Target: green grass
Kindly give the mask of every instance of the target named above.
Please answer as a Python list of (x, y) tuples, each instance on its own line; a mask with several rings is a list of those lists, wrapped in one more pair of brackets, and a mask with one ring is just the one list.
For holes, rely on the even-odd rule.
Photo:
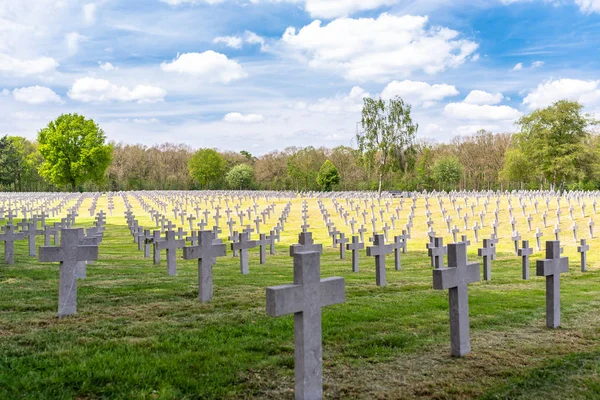
[[(293, 317), (269, 318), (265, 312), (265, 287), (293, 282), (292, 260), (288, 255), (288, 245), (294, 242), (298, 232), (287, 232), (266, 265), (258, 264), (258, 250), (250, 250), (250, 275), (240, 275), (238, 258), (220, 257), (214, 269), (214, 300), (206, 305), (197, 301), (197, 262), (178, 260), (178, 276), (167, 277), (165, 261), (156, 267), (137, 250), (118, 210), (109, 221), (98, 262), (88, 266), (87, 279), (79, 281), (78, 315), (57, 320), (58, 264), (42, 264), (26, 256), (26, 242), (18, 243), (15, 266), (0, 265), (0, 399), (96, 398), (177, 399), (238, 398), (293, 398)], [(555, 330), (545, 329), (545, 287), (543, 278), (521, 281), (520, 260), (511, 253), (512, 242), (501, 239), (498, 258), (492, 265), (493, 281), (469, 285), (472, 354), (459, 360), (449, 357), (448, 293), (432, 289), (431, 269), (424, 248), (423, 233), (414, 233), (400, 271), (393, 270), (393, 258), (388, 258), (387, 287), (375, 287), (374, 261), (362, 253), (359, 273), (351, 273), (350, 254), (344, 262), (331, 247), (315, 204), (311, 203), (311, 223), (325, 250), (321, 260), (322, 277), (341, 276), (346, 279), (347, 302), (323, 309), (324, 383), (326, 398), (484, 398), (488, 399), (537, 398), (600, 398), (600, 279), (597, 256), (590, 254), (590, 273), (580, 274), (571, 243), (564, 252), (571, 257), (571, 272), (562, 276), (562, 328)], [(476, 246), (470, 246), (470, 260), (476, 260)], [(288, 227), (300, 219), (293, 211)], [(92, 220), (83, 218), (77, 221), (86, 227)], [(150, 225), (145, 216), (140, 224)], [(293, 207), (298, 215), (299, 201)]]

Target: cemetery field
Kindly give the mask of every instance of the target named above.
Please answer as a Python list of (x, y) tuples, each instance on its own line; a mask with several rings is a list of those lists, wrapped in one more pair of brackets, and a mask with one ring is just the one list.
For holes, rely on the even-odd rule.
[[(27, 242), (17, 242), (14, 266), (0, 262), (0, 399), (101, 398), (172, 399), (242, 398), (294, 398), (294, 316), (268, 317), (265, 311), (265, 288), (293, 282), (293, 260), (289, 255), (289, 246), (298, 240), (302, 199), (293, 199), (292, 209), (274, 256), (267, 257), (265, 266), (258, 263), (258, 248), (249, 250), (249, 275), (240, 274), (239, 259), (233, 257), (228, 244), (227, 256), (218, 258), (213, 270), (214, 296), (210, 303), (199, 303), (197, 260), (182, 260), (178, 251), (177, 276), (167, 276), (164, 256), (159, 266), (138, 251), (123, 216), (123, 203), (117, 203), (113, 216), (109, 215), (98, 261), (87, 266), (87, 278), (78, 281), (77, 315), (57, 319), (58, 263), (41, 263), (27, 256)], [(402, 255), (402, 271), (394, 271), (393, 254), (387, 257), (387, 287), (376, 287), (374, 259), (360, 252), (360, 272), (352, 273), (350, 251), (342, 261), (332, 244), (314, 199), (309, 199), (310, 230), (324, 250), (321, 260), (321, 278), (340, 276), (346, 280), (346, 303), (323, 308), (323, 385), (325, 398), (403, 399), (408, 398), (566, 399), (600, 397), (600, 272), (599, 239), (589, 240), (588, 272), (580, 273), (578, 253), (568, 232), (569, 220), (564, 218), (564, 255), (569, 256), (569, 272), (561, 276), (562, 326), (552, 330), (545, 326), (545, 279), (535, 276), (535, 260), (545, 257), (535, 249), (535, 236), (521, 227), (521, 233), (533, 246), (531, 280), (521, 280), (521, 259), (513, 254), (509, 222), (499, 225), (498, 257), (492, 263), (492, 280), (469, 284), (469, 299), (472, 353), (462, 358), (450, 358), (447, 290), (432, 290), (432, 265), (425, 249), (427, 228), (422, 210), (417, 212), (407, 253)], [(467, 232), (471, 241), (468, 260), (481, 262), (472, 233)], [(132, 201), (141, 225), (154, 227), (149, 217)], [(447, 233), (442, 220), (433, 227), (451, 244), (453, 235)], [(90, 226), (94, 218), (82, 211), (76, 226)], [(339, 228), (344, 226), (343, 219), (331, 212)], [(488, 237), (490, 226), (482, 229), (481, 237)], [(86, 198), (80, 210), (86, 210), (90, 200)], [(286, 201), (276, 201), (279, 213)], [(544, 241), (552, 236), (548, 227)]]

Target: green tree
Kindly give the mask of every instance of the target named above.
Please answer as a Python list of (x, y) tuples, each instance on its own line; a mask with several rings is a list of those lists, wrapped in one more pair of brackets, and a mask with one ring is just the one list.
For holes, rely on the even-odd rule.
[(18, 158), (18, 154), (10, 137), (5, 135), (6, 136), (0, 138), (0, 185), (9, 187), (12, 185), (14, 186), (16, 182), (19, 162)]
[(197, 150), (190, 159), (188, 163), (189, 172), (192, 177), (206, 189), (209, 189), (211, 183), (217, 180), (225, 174), (226, 161), (216, 150), (207, 148)]
[(69, 185), (73, 191), (86, 182), (101, 183), (112, 158), (112, 145), (105, 145), (105, 134), (92, 119), (85, 119), (83, 115), (73, 114), (63, 114), (55, 120), (50, 122), (46, 127), (38, 132), (39, 151), (44, 160), (39, 169), (40, 176), (55, 185)]
[(227, 173), (226, 178), (227, 183), (230, 188), (243, 190), (244, 189), (250, 189), (252, 185), (254, 176), (254, 169), (250, 165), (244, 164), (240, 164), (235, 166)]
[(381, 193), (384, 175), (392, 168), (394, 162), (402, 160), (407, 148), (412, 147), (418, 127), (411, 119), (411, 106), (407, 104), (398, 96), (386, 103), (383, 99), (364, 98), (364, 103), (362, 111), (361, 126), (363, 131), (357, 134), (357, 141), (363, 162), (369, 171), (375, 171), (378, 177), (378, 192)]
[(322, 190), (328, 192), (332, 190), (333, 186), (339, 184), (340, 180), (340, 176), (339, 172), (337, 168), (330, 160), (326, 160), (321, 166), (316, 180), (318, 184)]
[(434, 180), (438, 183), (440, 189), (447, 189), (459, 183), (463, 172), (463, 167), (457, 157), (453, 156), (446, 156), (441, 158), (435, 163), (433, 171)]
[(540, 176), (549, 180), (554, 188), (558, 182), (574, 179), (581, 178), (581, 166), (587, 162), (590, 155), (586, 145), (590, 135), (586, 128), (597, 123), (589, 116), (582, 113), (583, 106), (577, 102), (560, 100), (543, 109), (538, 109), (522, 117), (517, 123), (520, 127), (520, 133), (516, 134), (514, 138), (517, 146), (528, 160), (535, 160), (536, 171)]
[(506, 182), (519, 182), (519, 188), (522, 189), (524, 183), (531, 181), (532, 177), (531, 171), (535, 171), (535, 166), (530, 159), (527, 158), (519, 148), (512, 148), (506, 151), (503, 169), (500, 172), (500, 179)]

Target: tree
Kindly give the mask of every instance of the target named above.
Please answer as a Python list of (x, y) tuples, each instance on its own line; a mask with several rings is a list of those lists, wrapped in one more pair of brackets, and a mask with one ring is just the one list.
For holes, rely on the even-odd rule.
[(338, 170), (334, 164), (330, 160), (326, 160), (321, 166), (316, 180), (318, 184), (322, 190), (327, 192), (331, 191), (333, 186), (339, 184), (340, 180), (340, 175)]
[(504, 166), (500, 174), (501, 179), (506, 182), (518, 182), (521, 190), (523, 188), (523, 184), (531, 180), (532, 176), (531, 171), (535, 170), (534, 164), (517, 148), (512, 148), (507, 150), (505, 155)]
[(435, 164), (433, 173), (434, 179), (438, 184), (440, 188), (448, 189), (452, 184), (453, 186), (460, 182), (461, 177), (463, 173), (463, 168), (456, 156), (446, 156), (439, 159)]
[(208, 148), (203, 148), (195, 152), (188, 162), (189, 171), (192, 177), (206, 189), (210, 188), (210, 183), (215, 180), (224, 175), (226, 166), (226, 161), (216, 150)]
[(558, 182), (563, 182), (569, 179), (580, 178), (582, 164), (586, 163), (589, 155), (586, 144), (590, 136), (586, 128), (597, 123), (591, 117), (581, 113), (583, 107), (580, 103), (566, 100), (560, 100), (543, 109), (537, 109), (521, 118), (517, 123), (520, 127), (520, 132), (514, 136), (517, 146), (528, 160), (535, 160), (536, 169), (538, 174), (552, 182), (553, 189)]
[(254, 169), (250, 165), (244, 164), (240, 164), (235, 166), (227, 173), (226, 178), (227, 183), (231, 189), (247, 189), (251, 188), (252, 183), (254, 175)]
[(378, 192), (381, 193), (384, 175), (391, 169), (393, 161), (400, 160), (408, 147), (412, 146), (418, 127), (411, 119), (411, 106), (407, 104), (398, 96), (386, 103), (382, 98), (377, 99), (365, 98), (362, 113), (361, 124), (363, 131), (357, 134), (357, 140), (362, 159), (368, 170), (374, 170), (379, 178)]
[(48, 181), (56, 185), (69, 185), (73, 192), (80, 185), (89, 181), (98, 184), (103, 181), (105, 172), (110, 164), (112, 155), (112, 145), (105, 145), (105, 134), (92, 119), (86, 119), (83, 115), (73, 114), (63, 114), (55, 120), (50, 122), (46, 127), (38, 132), (39, 151), (44, 160), (39, 169), (40, 175)]

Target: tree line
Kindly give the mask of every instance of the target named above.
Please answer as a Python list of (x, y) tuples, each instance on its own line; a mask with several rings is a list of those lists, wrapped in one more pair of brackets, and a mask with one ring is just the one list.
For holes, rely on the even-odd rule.
[(254, 157), (249, 151), (234, 152), (208, 148), (194, 149), (184, 144), (165, 143), (152, 146), (106, 142), (104, 133), (95, 122), (77, 114), (64, 114), (39, 131), (35, 142), (16, 136), (0, 137), (0, 187), (6, 191), (89, 190), (112, 190), (261, 189), (272, 190), (323, 191), (338, 190), (498, 190), (553, 188), (560, 189), (600, 189), (600, 136), (594, 128), (598, 121), (583, 113), (581, 104), (563, 100), (524, 116), (516, 124), (520, 131), (513, 134), (481, 131), (473, 135), (456, 137), (446, 144), (416, 138), (418, 126), (411, 118), (409, 105), (397, 98), (388, 101), (365, 99), (356, 148), (340, 146), (334, 148), (318, 147), (290, 147)]

